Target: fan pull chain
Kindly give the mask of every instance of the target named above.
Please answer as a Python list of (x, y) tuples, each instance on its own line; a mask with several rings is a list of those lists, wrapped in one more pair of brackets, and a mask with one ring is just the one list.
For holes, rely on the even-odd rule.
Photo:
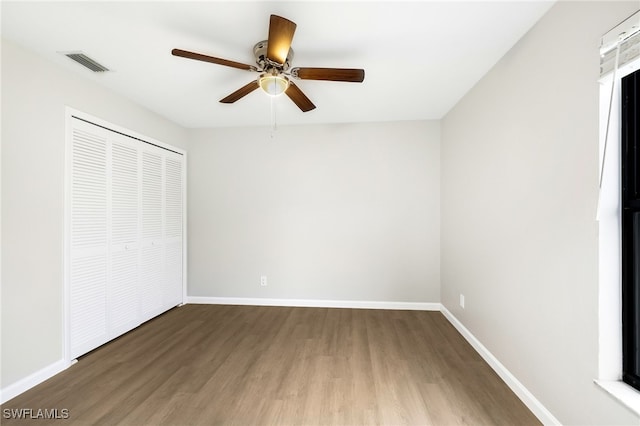
[(276, 108), (275, 101), (275, 97), (270, 97), (271, 107), (270, 106), (271, 112), (271, 127), (270, 138), (273, 139), (275, 138), (275, 132), (277, 131)]

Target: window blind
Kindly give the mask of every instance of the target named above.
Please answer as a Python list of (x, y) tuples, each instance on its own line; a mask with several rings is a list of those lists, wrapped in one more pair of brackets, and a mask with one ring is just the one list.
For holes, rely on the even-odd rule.
[(600, 56), (600, 77), (612, 72), (616, 67), (616, 56), (618, 56), (618, 68), (640, 57), (640, 10), (605, 34), (601, 39)]

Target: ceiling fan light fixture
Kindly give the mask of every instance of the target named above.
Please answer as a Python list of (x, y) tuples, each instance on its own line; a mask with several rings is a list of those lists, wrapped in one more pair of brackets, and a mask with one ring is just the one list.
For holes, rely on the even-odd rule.
[(278, 96), (285, 92), (289, 86), (289, 80), (285, 77), (281, 75), (264, 74), (257, 80), (260, 86), (264, 92), (271, 96)]

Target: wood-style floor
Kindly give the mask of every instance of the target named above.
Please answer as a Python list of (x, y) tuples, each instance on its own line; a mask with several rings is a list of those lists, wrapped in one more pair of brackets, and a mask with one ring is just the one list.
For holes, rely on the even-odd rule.
[[(541, 424), (439, 312), (309, 308), (187, 305), (176, 308), (83, 357), (69, 369), (4, 404), (1, 409), (29, 409), (68, 410), (69, 418), (53, 422), (62, 425), (90, 424), (157, 425), (517, 425)], [(27, 421), (2, 418), (2, 425), (23, 424)], [(47, 420), (29, 420), (36, 425), (49, 424)]]

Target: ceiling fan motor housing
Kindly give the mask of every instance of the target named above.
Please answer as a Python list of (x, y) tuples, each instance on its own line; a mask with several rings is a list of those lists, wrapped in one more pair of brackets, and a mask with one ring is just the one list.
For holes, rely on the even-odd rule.
[(256, 62), (262, 70), (267, 70), (271, 68), (276, 68), (279, 72), (287, 71), (290, 67), (294, 56), (294, 52), (292, 48), (289, 49), (286, 60), (285, 60), (284, 64), (279, 64), (269, 60), (267, 57), (268, 40), (264, 40), (255, 44), (253, 50)]

